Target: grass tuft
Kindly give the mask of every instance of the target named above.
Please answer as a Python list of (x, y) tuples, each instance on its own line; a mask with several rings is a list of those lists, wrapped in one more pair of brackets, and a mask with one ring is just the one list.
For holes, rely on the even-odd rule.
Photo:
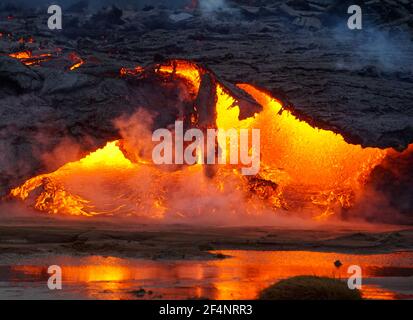
[(352, 290), (348, 288), (347, 283), (340, 280), (326, 277), (308, 276), (298, 276), (286, 279), (285, 279), (278, 282), (261, 291), (258, 299), (263, 300), (362, 300), (361, 292), (357, 289)]

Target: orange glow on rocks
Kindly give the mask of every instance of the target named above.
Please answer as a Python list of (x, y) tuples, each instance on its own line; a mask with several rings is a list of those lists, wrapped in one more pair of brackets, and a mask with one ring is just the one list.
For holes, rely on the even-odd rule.
[(21, 186), (10, 191), (12, 196), (25, 200), (30, 196), (31, 192), (38, 188), (42, 189), (40, 195), (35, 199), (34, 208), (53, 214), (62, 213), (64, 214), (90, 216), (97, 214), (88, 200), (67, 191), (65, 184), (70, 177), (75, 174), (82, 175), (90, 175), (97, 170), (101, 171), (120, 170), (130, 169), (132, 164), (123, 154), (115, 142), (107, 143), (105, 147), (94, 152), (76, 162), (70, 162), (60, 168), (53, 173), (40, 175), (28, 180)]
[(74, 70), (78, 68), (82, 65), (84, 64), (84, 60), (75, 53), (71, 53), (70, 55), (69, 53), (69, 58), (74, 64), (69, 67), (69, 70)]
[[(247, 93), (264, 108), (261, 112), (239, 121), (240, 109), (237, 102), (220, 83), (216, 83), (216, 128), (223, 130), (231, 129), (254, 128), (261, 130), (261, 169), (256, 177), (242, 176), (237, 165), (219, 165), (213, 177), (205, 177), (203, 165), (199, 164), (171, 171), (166, 171), (156, 166), (148, 159), (129, 160), (122, 152), (118, 142), (111, 142), (101, 149), (76, 162), (69, 163), (52, 173), (38, 176), (28, 180), (21, 186), (11, 190), (11, 196), (27, 201), (33, 196), (34, 190), (41, 187), (43, 191), (34, 200), (34, 208), (46, 212), (90, 216), (101, 214), (113, 215), (119, 212), (162, 220), (167, 213), (182, 218), (189, 216), (180, 206), (176, 207), (176, 192), (183, 190), (185, 181), (197, 180), (196, 187), (185, 190), (184, 195), (193, 198), (209, 196), (226, 198), (236, 193), (238, 201), (228, 198), (228, 203), (223, 206), (196, 206), (188, 210), (203, 215), (239, 212), (241, 208), (249, 214), (258, 215), (263, 211), (275, 212), (279, 208), (294, 213), (305, 211), (316, 219), (323, 219), (353, 205), (362, 190), (366, 178), (374, 167), (382, 161), (388, 151), (375, 148), (365, 148), (347, 143), (341, 135), (325, 130), (315, 128), (284, 110), (281, 103), (266, 92), (247, 84), (238, 84), (239, 88)], [(199, 91), (203, 69), (190, 62), (178, 60), (166, 65), (159, 65), (157, 72), (164, 77), (174, 76), (184, 78), (195, 92)], [(113, 191), (110, 198), (101, 199), (93, 193), (94, 185), (110, 185)], [(122, 68), (119, 74), (132, 76), (145, 71), (140, 67), (133, 69)], [(221, 148), (227, 142), (216, 141)], [(145, 181), (145, 185), (137, 184), (137, 180)]]
[(17, 52), (9, 54), (10, 57), (20, 60), (22, 63), (28, 66), (41, 64), (39, 63), (50, 60), (52, 58), (52, 54), (50, 53), (44, 53), (33, 55), (31, 51), (27, 50), (24, 51), (18, 52)]

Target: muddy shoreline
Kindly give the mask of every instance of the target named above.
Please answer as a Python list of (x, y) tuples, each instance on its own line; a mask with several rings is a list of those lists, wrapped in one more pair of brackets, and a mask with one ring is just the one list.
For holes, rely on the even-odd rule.
[(358, 227), (348, 224), (326, 224), (303, 226), (256, 226), (252, 227), (240, 226), (236, 227), (222, 226), (199, 226), (179, 224), (156, 224), (138, 223), (131, 219), (121, 220), (112, 220), (96, 218), (75, 220), (36, 215), (31, 217), (3, 219), (0, 223), (0, 263), (4, 260), (13, 260), (29, 256), (69, 255), (78, 256), (96, 255), (126, 258), (140, 258), (152, 260), (190, 260), (221, 259), (226, 257), (209, 252), (215, 250), (281, 250), (285, 251), (292, 250), (362, 254), (388, 253), (402, 251), (413, 251), (413, 228), (405, 226), (375, 225), (362, 224)]
[[(109, 219), (100, 217), (77, 219), (48, 216), (39, 213), (23, 217), (15, 217), (9, 213), (0, 220), (0, 299), (18, 298), (57, 299), (255, 299), (259, 291), (274, 282), (299, 274), (320, 274), (336, 277), (346, 277), (348, 264), (362, 265), (366, 278), (363, 296), (367, 299), (409, 299), (413, 298), (411, 258), (413, 250), (413, 228), (402, 226), (337, 223), (314, 223), (271, 226), (211, 226), (138, 222), (134, 219)], [(63, 267), (65, 276), (65, 289), (57, 293), (49, 290), (45, 284), (48, 278), (47, 267), (56, 264)], [(338, 260), (343, 262), (343, 268), (337, 268), (333, 263)]]

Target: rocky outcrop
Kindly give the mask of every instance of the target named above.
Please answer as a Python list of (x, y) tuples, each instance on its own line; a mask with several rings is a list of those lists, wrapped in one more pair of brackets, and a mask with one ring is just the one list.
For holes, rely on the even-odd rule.
[[(125, 75), (106, 73), (106, 69), (98, 66), (88, 68), (86, 73), (46, 67), (30, 68), (18, 61), (7, 57), (0, 57), (0, 77), (4, 84), (0, 89), (0, 174), (1, 180), (0, 195), (4, 195), (9, 190), (28, 178), (46, 171), (52, 171), (69, 161), (76, 160), (85, 154), (103, 146), (106, 142), (120, 138), (119, 131), (114, 121), (119, 118), (131, 115), (141, 108), (145, 109), (154, 115), (153, 129), (166, 127), (179, 118), (188, 118), (197, 106), (199, 114), (203, 115), (200, 125), (213, 124), (215, 119), (215, 86), (219, 80), (214, 73), (202, 67), (194, 65), (202, 74), (201, 86), (197, 92), (192, 92), (189, 87), (190, 83), (174, 74), (163, 76), (157, 72), (159, 64), (149, 65), (142, 73)], [(232, 85), (223, 83), (223, 88), (236, 98), (243, 110), (243, 117), (248, 117), (261, 110), (261, 106), (254, 101), (249, 95)], [(61, 150), (59, 157), (51, 162), (49, 157), (57, 147)], [(77, 147), (77, 151), (65, 154), (65, 144)], [(166, 61), (165, 64), (170, 65), (174, 62)]]

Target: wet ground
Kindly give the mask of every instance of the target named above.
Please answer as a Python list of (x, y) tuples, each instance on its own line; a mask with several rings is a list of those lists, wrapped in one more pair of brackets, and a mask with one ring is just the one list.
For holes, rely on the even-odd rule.
[[(348, 254), (300, 251), (219, 250), (213, 254), (223, 254), (226, 258), (211, 260), (156, 260), (119, 258), (110, 256), (69, 256), (29, 257), (14, 261), (14, 265), (7, 264), (7, 259), (3, 259), (0, 266), (0, 299), (7, 299), (131, 299), (255, 299), (260, 290), (273, 283), (282, 279), (298, 275), (313, 275), (335, 277), (345, 281), (348, 277), (347, 269), (351, 265), (358, 265), (362, 268), (363, 276), (362, 294), (365, 299), (413, 299), (413, 252), (398, 252), (383, 254)], [(51, 291), (47, 286), (48, 273), (47, 268), (51, 265), (58, 265), (62, 267), (63, 289)], [(343, 264), (338, 269), (334, 264), (337, 259)]]

